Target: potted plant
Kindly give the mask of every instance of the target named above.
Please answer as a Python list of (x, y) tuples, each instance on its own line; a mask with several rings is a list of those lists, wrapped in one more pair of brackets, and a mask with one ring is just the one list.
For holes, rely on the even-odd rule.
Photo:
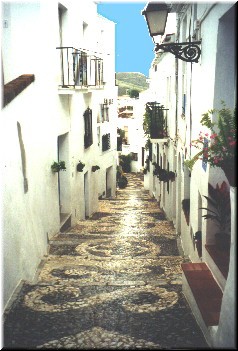
[(128, 183), (128, 181), (126, 177), (127, 176), (122, 175), (121, 176), (118, 180), (117, 183), (119, 188), (122, 189), (126, 187)]
[[(184, 162), (191, 171), (195, 163), (199, 160), (199, 159), (209, 163), (213, 167), (220, 167), (224, 172), (229, 182), (230, 186), (234, 187), (236, 186), (235, 169), (236, 145), (237, 141), (236, 130), (236, 109), (232, 110), (226, 107), (224, 101), (222, 101), (222, 108), (219, 110), (210, 110), (202, 115), (201, 124), (211, 131), (204, 134), (201, 131), (198, 139), (192, 141), (191, 145), (201, 150), (191, 159)], [(217, 122), (212, 122), (211, 117), (213, 115), (217, 115)], [(209, 144), (204, 146), (205, 140)]]
[(130, 173), (131, 171), (131, 164), (132, 158), (130, 154), (126, 155), (120, 155), (119, 158), (119, 163), (122, 167), (123, 172)]
[(66, 170), (65, 161), (61, 161), (57, 162), (56, 163), (55, 160), (51, 166), (52, 171), (54, 172), (58, 172), (62, 170), (64, 171)]
[(78, 172), (82, 172), (84, 167), (85, 167), (85, 164), (82, 162), (80, 160), (76, 167)]
[(122, 166), (120, 165), (118, 166), (117, 167), (117, 171), (116, 176), (117, 186), (122, 189), (126, 187), (128, 183), (128, 181), (126, 177), (123, 172)]
[(199, 208), (207, 211), (207, 213), (201, 217), (207, 220), (211, 220), (217, 224), (218, 230), (215, 234), (215, 238), (216, 246), (221, 250), (230, 248), (230, 236), (227, 232), (229, 228), (231, 221), (230, 195), (230, 193), (227, 185), (224, 181), (219, 188), (218, 183), (215, 188), (210, 184), (208, 184), (208, 196), (203, 195), (207, 200), (210, 207), (203, 208), (205, 207)]
[(97, 165), (94, 166), (92, 166), (92, 172), (95, 172), (101, 168)]

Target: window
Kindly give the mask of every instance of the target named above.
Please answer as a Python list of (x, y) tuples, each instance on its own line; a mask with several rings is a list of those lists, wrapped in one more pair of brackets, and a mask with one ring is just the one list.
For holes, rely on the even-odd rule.
[(124, 136), (123, 141), (122, 139), (123, 144), (128, 145), (128, 126), (124, 126), (123, 131), (124, 129)]
[(92, 126), (92, 110), (88, 107), (86, 111), (85, 110), (83, 117), (84, 115), (84, 123), (85, 129), (84, 140), (84, 144), (85, 148), (87, 148), (93, 144)]
[(122, 151), (122, 137), (121, 136), (117, 136), (117, 151)]
[(86, 53), (82, 51), (80, 52), (77, 50), (76, 49), (73, 55), (73, 62), (75, 78), (75, 85), (80, 86), (87, 86), (88, 84), (88, 73), (87, 75), (88, 67), (88, 58)]
[(132, 161), (138, 161), (138, 153), (131, 152), (131, 157)]
[(186, 113), (186, 94), (183, 94), (182, 105), (182, 114), (185, 115)]
[(110, 144), (110, 133), (106, 134), (105, 133), (102, 137), (102, 151), (106, 151), (110, 149), (111, 145)]
[(158, 165), (159, 163), (159, 145), (157, 142), (157, 158), (156, 161)]
[(95, 61), (95, 85), (103, 85), (103, 60), (98, 58)]
[(109, 108), (107, 104), (101, 104), (101, 122), (109, 121)]
[(100, 127), (97, 127), (97, 138), (98, 146), (100, 146), (100, 133), (101, 135), (100, 131)]
[(150, 141), (148, 146), (149, 148), (149, 157), (148, 157), (151, 162), (152, 162), (152, 144)]

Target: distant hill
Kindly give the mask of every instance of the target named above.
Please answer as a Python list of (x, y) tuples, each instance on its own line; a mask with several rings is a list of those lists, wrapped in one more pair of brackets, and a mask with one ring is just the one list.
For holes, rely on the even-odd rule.
[(139, 91), (140, 92), (145, 90), (148, 89), (149, 85), (146, 81), (147, 77), (143, 74), (138, 72), (120, 72), (116, 73), (116, 83), (118, 86), (118, 95), (120, 96), (125, 95), (129, 92), (127, 91), (130, 90), (134, 89)]

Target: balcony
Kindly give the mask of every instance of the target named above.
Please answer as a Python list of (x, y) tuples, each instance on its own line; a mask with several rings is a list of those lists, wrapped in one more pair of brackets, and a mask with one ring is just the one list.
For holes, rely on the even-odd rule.
[(103, 60), (95, 55), (90, 55), (82, 50), (71, 47), (56, 47), (59, 53), (61, 70), (61, 80), (59, 86), (60, 89), (66, 89), (70, 90), (81, 89), (89, 89), (90, 87), (97, 88), (103, 88), (104, 85), (103, 80)]
[(168, 109), (165, 109), (164, 106), (157, 102), (148, 102), (146, 105), (146, 111), (144, 117), (144, 130), (147, 135), (151, 140), (151, 142), (158, 142), (163, 141), (161, 142), (166, 142), (168, 138), (167, 117), (165, 114)]

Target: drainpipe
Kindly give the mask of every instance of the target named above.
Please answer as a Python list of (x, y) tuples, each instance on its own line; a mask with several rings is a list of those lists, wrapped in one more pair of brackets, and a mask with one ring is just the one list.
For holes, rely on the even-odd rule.
[[(177, 145), (178, 128), (178, 58), (175, 58), (175, 86), (176, 102), (175, 115), (176, 121), (175, 119), (176, 128), (175, 133), (176, 143)], [(178, 18), (177, 23), (177, 39), (179, 38), (180, 32), (180, 18)]]

